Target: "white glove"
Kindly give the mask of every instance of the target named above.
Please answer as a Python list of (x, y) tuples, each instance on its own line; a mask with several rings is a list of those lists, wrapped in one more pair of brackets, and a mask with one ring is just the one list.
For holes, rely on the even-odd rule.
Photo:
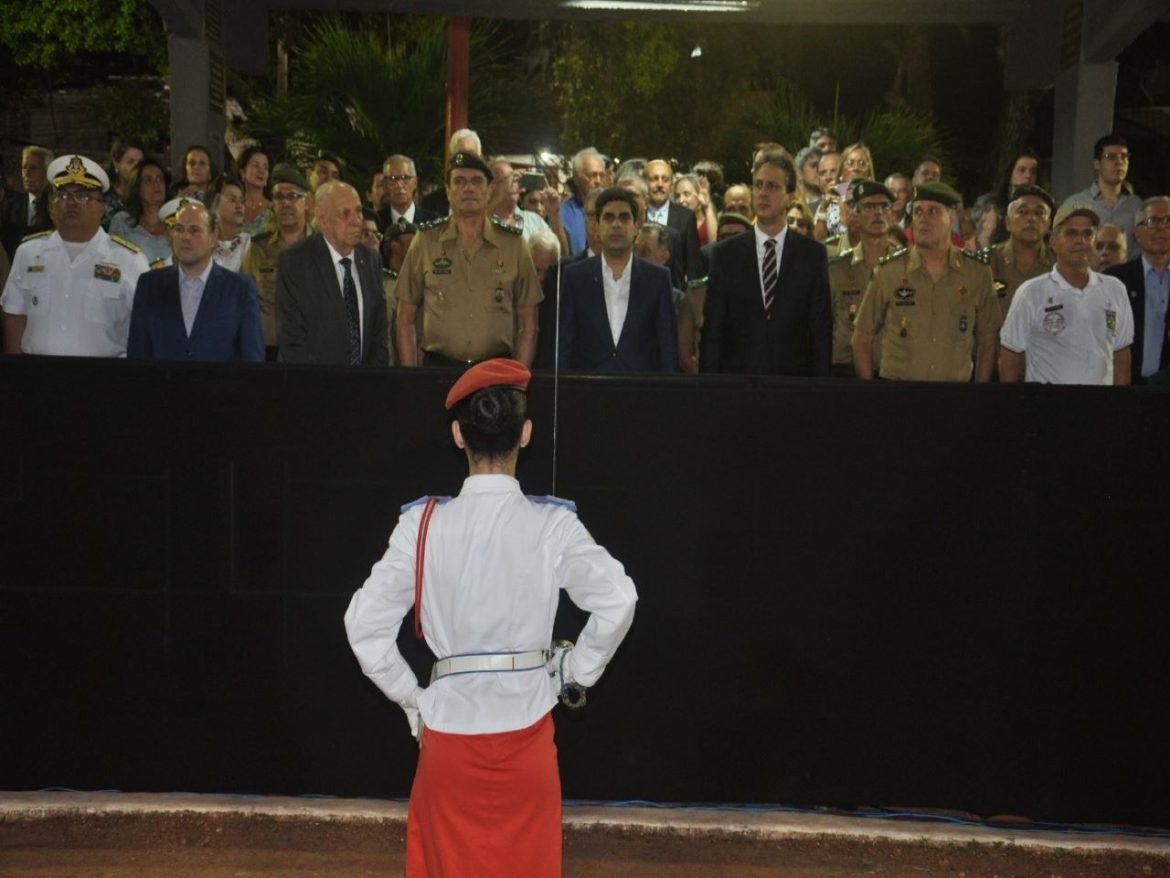
[(412, 735), (415, 739), (421, 743), (420, 733), (421, 729), (421, 720), (420, 713), (417, 707), (403, 707)]

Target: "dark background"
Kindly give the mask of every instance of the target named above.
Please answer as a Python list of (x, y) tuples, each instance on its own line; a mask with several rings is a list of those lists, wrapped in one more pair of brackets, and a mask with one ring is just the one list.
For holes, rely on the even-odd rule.
[[(728, 378), (560, 378), (556, 493), (576, 500), (583, 522), (626, 566), (641, 594), (633, 629), (580, 719), (555, 712), (565, 794), (579, 798), (941, 808), (1048, 819), (1169, 826), (1166, 510), (1170, 396), (1155, 389), (891, 385)], [(450, 445), (440, 402), (453, 377), (434, 371), (206, 367), (25, 357), (1, 361), (0, 495), (0, 788), (70, 787), (398, 797), (407, 794), (417, 752), (401, 713), (363, 677), (345, 641), (342, 613), (383, 549), (401, 505), (425, 493), (457, 493), (466, 468)], [(537, 375), (531, 395), (537, 431), (519, 474), (530, 494), (552, 491), (553, 377)], [(557, 627), (574, 637), (580, 617), (564, 611)]]

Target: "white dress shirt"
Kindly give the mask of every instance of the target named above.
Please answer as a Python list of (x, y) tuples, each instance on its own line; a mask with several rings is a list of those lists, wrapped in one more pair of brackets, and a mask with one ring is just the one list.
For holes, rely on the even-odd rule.
[(338, 283), (338, 288), (344, 304), (344, 283), (345, 269), (340, 260), (346, 258), (350, 259), (350, 272), (355, 285), (359, 318), (360, 337), (362, 341), (362, 352), (364, 358), (364, 306), (362, 292), (362, 287), (357, 268), (356, 249), (350, 252), (348, 257), (344, 257), (325, 239), (329, 251), (333, 262)]
[(623, 325), (627, 315), (630, 295), (630, 282), (633, 259), (631, 254), (620, 273), (615, 275), (604, 256), (601, 257), (601, 266), (604, 295), (608, 318), (615, 348), (619, 342)]
[[(459, 655), (548, 650), (561, 589), (590, 616), (565, 664), (569, 677), (584, 686), (595, 684), (631, 625), (637, 593), (621, 564), (595, 543), (566, 501), (525, 497), (516, 479), (504, 474), (469, 475), (459, 495), (434, 509), (427, 540), (422, 591), (422, 630), (438, 659)], [(526, 671), (465, 673), (442, 677), (422, 690), (395, 642), (403, 618), (414, 604), (416, 543), (424, 505), (422, 500), (405, 507), (384, 555), (352, 599), (345, 617), (348, 640), (364, 671), (383, 693), (403, 707), (409, 717), (417, 709), (426, 727), (455, 734), (486, 734), (524, 729), (544, 716), (557, 701), (556, 683), (543, 666)]]
[(670, 201), (668, 200), (657, 208), (652, 205), (647, 204), (647, 222), (655, 222), (665, 226), (669, 225), (668, 224)]
[(390, 211), (392, 224), (397, 222), (403, 218), (409, 223), (413, 223), (416, 210), (416, 204), (412, 201), (406, 211), (399, 213), (391, 204)]

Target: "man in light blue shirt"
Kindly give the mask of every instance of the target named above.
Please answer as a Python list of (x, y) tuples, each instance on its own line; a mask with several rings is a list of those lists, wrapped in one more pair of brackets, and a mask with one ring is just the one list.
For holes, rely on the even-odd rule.
[(1068, 197), (1063, 204), (1075, 204), (1089, 206), (1098, 216), (1102, 225), (1111, 224), (1119, 226), (1126, 234), (1129, 253), (1135, 252), (1134, 217), (1143, 204), (1127, 181), (1130, 158), (1127, 142), (1121, 135), (1109, 134), (1098, 139), (1094, 147), (1094, 162), (1095, 180), (1089, 187)]
[(584, 250), (587, 244), (586, 217), (584, 202), (585, 196), (591, 189), (603, 187), (605, 182), (606, 164), (604, 156), (594, 147), (588, 147), (577, 152), (574, 156), (572, 162), (575, 193), (562, 203), (560, 213), (565, 233), (568, 237), (569, 255), (575, 255)]
[(1158, 196), (1145, 200), (1134, 217), (1134, 228), (1140, 252), (1135, 259), (1106, 271), (1125, 283), (1134, 314), (1135, 334), (1133, 349), (1133, 371), (1135, 383), (1140, 383), (1170, 366), (1170, 342), (1167, 338), (1167, 312), (1170, 305), (1170, 197)]

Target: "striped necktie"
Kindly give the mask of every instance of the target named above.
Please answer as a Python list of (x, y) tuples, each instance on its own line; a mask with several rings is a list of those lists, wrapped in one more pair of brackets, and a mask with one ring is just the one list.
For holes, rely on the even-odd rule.
[(766, 315), (770, 320), (776, 290), (778, 274), (775, 239), (768, 238), (765, 242), (765, 250), (763, 262), (763, 294), (764, 308)]

